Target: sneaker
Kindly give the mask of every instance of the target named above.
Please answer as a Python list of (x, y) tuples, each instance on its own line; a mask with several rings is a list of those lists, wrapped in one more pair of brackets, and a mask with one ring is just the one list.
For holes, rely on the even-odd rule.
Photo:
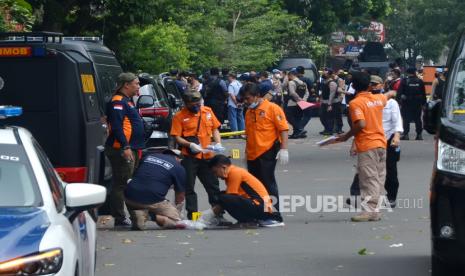
[(370, 212), (362, 212), (362, 213), (351, 218), (352, 221), (355, 222), (364, 222), (373, 221), (377, 221), (381, 220), (381, 215), (378, 213), (374, 212), (368, 213)]
[(409, 140), (409, 138), (408, 134), (403, 135), (401, 136), (400, 140)]
[(262, 227), (281, 227), (285, 226), (284, 222), (280, 222), (276, 220), (269, 219), (267, 220), (260, 220), (259, 222), (259, 226)]
[(127, 218), (119, 219), (115, 219), (114, 226), (115, 227), (128, 227), (126, 228), (132, 227), (132, 223), (130, 219), (126, 217)]
[(391, 208), (395, 208), (396, 206), (396, 200), (391, 200), (393, 199), (389, 200), (389, 204)]
[(422, 134), (417, 134), (416, 138), (414, 139), (417, 140), (423, 140)]

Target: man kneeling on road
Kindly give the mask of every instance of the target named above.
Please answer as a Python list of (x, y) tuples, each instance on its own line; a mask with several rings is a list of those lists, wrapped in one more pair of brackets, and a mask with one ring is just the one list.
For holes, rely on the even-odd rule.
[[(141, 216), (137, 213), (137, 223), (133, 225), (133, 230), (141, 230), (145, 228), (144, 225), (147, 211), (156, 223), (163, 228), (176, 228), (177, 224), (181, 219), (180, 211), (182, 210), (185, 194), (186, 171), (180, 163), (181, 153), (179, 150), (171, 150), (167, 149), (161, 153), (150, 153), (142, 160), (132, 179), (125, 190), (125, 200), (128, 207), (134, 210), (143, 210), (145, 214)], [(169, 189), (174, 184), (175, 196), (175, 206), (165, 198)]]
[(272, 202), (266, 189), (262, 183), (245, 169), (232, 165), (230, 159), (223, 155), (217, 155), (209, 161), (209, 166), (215, 175), (220, 178), (225, 180), (226, 186), (226, 191), (220, 194), (218, 200), (217, 205), (213, 206), (211, 210), (204, 212), (202, 219), (207, 222), (217, 214), (219, 214), (224, 210), (228, 212), (238, 222), (232, 227), (256, 227), (261, 220), (266, 220), (272, 218)]

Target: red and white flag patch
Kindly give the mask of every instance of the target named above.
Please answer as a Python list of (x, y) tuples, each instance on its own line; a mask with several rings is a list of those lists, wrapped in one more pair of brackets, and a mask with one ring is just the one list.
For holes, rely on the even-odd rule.
[(123, 110), (123, 106), (121, 105), (114, 105), (113, 108), (115, 110)]

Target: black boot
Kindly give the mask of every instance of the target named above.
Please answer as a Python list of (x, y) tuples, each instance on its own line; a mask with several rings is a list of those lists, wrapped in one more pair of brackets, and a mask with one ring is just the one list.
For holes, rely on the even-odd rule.
[(409, 138), (408, 134), (405, 134), (401, 136), (400, 140), (409, 140)]
[(419, 135), (418, 133), (415, 140), (423, 140), (422, 134), (420, 133)]

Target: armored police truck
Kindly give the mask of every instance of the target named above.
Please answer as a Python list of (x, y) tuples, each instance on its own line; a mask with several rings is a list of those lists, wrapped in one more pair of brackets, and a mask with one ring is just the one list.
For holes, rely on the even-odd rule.
[(0, 105), (14, 105), (23, 107), (23, 116), (17, 119), (11, 119), (9, 123), (27, 128), (43, 147), (61, 177), (68, 182), (102, 183), (105, 177), (105, 166), (107, 172), (111, 172), (105, 164), (103, 151), (106, 134), (105, 113), (105, 102), (109, 101), (116, 84), (116, 79), (122, 70), (112, 51), (105, 47), (98, 38), (78, 37), (65, 37), (60, 33), (39, 32), (35, 33), (0, 33)]

